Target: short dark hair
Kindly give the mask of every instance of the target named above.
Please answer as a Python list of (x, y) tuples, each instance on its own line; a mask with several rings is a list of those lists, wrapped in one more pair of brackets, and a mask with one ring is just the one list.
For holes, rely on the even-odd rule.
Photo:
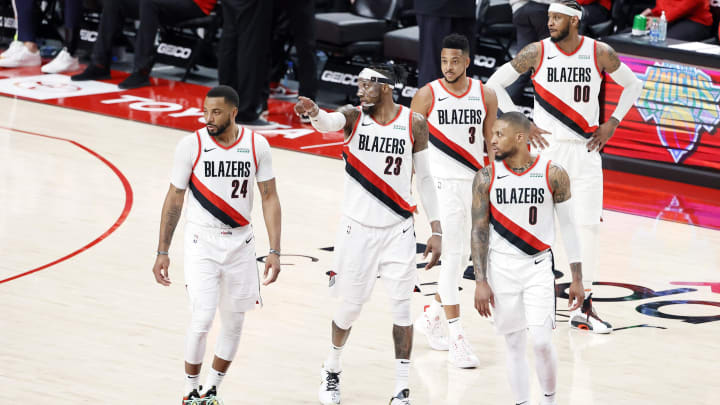
[(232, 87), (225, 85), (219, 85), (209, 90), (206, 96), (208, 98), (217, 98), (221, 97), (224, 98), (225, 102), (235, 107), (239, 107), (239, 98), (238, 94)]
[(462, 51), (464, 55), (469, 55), (470, 51), (469, 42), (466, 36), (457, 33), (453, 33), (443, 38), (442, 48), (453, 49), (458, 49)]
[(496, 119), (504, 121), (508, 123), (514, 127), (521, 129), (525, 133), (529, 132), (531, 125), (530, 121), (523, 113), (515, 111), (511, 111), (502, 114)]
[(406, 79), (407, 75), (407, 71), (401, 66), (396, 64), (375, 64), (368, 67), (368, 68), (376, 71), (384, 75), (394, 82), (397, 83), (404, 83)]
[(579, 11), (582, 11), (582, 6), (575, 0), (560, 0), (556, 2), (558, 3), (568, 7), (575, 9)]

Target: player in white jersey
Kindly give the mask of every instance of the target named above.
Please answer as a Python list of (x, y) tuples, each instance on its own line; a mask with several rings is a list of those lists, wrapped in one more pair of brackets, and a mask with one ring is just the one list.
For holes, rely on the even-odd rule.
[(553, 257), (550, 247), (554, 243), (556, 215), (564, 241), (572, 274), (568, 303), (572, 310), (580, 308), (584, 297), (579, 245), (577, 240), (571, 201), (570, 180), (565, 170), (542, 155), (533, 155), (526, 149), (531, 122), (521, 112), (511, 112), (500, 115), (494, 125), (491, 144), (495, 154), (495, 163), (478, 171), (473, 184), (472, 217), (472, 257), (476, 280), (475, 306), (481, 316), (490, 316), (494, 311), (494, 322), (497, 332), (506, 338), (508, 375), (516, 404), (529, 404), (529, 368), (526, 357), (527, 330), (531, 334), (535, 356), (536, 369), (542, 394), (541, 405), (556, 405), (557, 358), (552, 343), (552, 331), (555, 326), (555, 288), (553, 270)]
[[(494, 91), (484, 86), (481, 81), (467, 77), (466, 71), (470, 63), (469, 43), (464, 35), (452, 34), (444, 38), (441, 53), (441, 65), (443, 77), (428, 84), (419, 90), (413, 98), (411, 108), (427, 118), (429, 130), (430, 164), (440, 204), (440, 219), (444, 229), (444, 246), (438, 281), (438, 291), (427, 310), (415, 321), (415, 328), (428, 338), (430, 346), (436, 350), (449, 350), (448, 363), (460, 368), (473, 368), (479, 366), (479, 362), (467, 340), (460, 321), (459, 282), (466, 268), (470, 251), (470, 232), (472, 180), (476, 172), (484, 166), (485, 143), (489, 146), (492, 125), (497, 114), (497, 100)], [(450, 339), (444, 330), (440, 315), (444, 309)]]
[[(572, 328), (587, 330), (597, 333), (611, 333), (611, 325), (599, 318), (592, 305), (592, 285), (598, 261), (598, 233), (602, 215), (603, 179), (600, 151), (612, 136), (619, 123), (632, 106), (642, 90), (642, 83), (626, 65), (621, 62), (613, 49), (606, 44), (577, 34), (582, 12), (581, 6), (575, 0), (563, 0), (550, 5), (548, 15), (549, 38), (529, 45), (522, 49), (512, 61), (504, 65), (492, 75), (487, 84), (497, 92), (499, 107), (502, 111), (512, 111), (516, 109), (505, 89), (523, 73), (533, 71), (532, 77), (535, 90), (534, 123), (530, 136), (530, 144), (540, 149), (540, 153), (565, 167), (573, 183), (575, 213), (583, 255), (584, 275), (587, 297), (583, 307), (570, 314), (570, 324)], [(599, 124), (600, 103), (598, 98), (604, 73), (624, 88), (614, 111), (606, 122)]]
[[(281, 210), (273, 172), (269, 144), (263, 137), (234, 123), (239, 101), (237, 93), (229, 86), (218, 86), (208, 92), (204, 102), (205, 127), (182, 139), (176, 149), (170, 185), (162, 210), (158, 249), (153, 271), (156, 281), (165, 286), (170, 286), (168, 253), (173, 234), (181, 215), (186, 188), (191, 188), (186, 213), (185, 238), (185, 282), (191, 305), (191, 319), (186, 338), (185, 359), (185, 383), (183, 404), (215, 403), (219, 386), (236, 353), (243, 325), (245, 312), (262, 303), (260, 295), (260, 281), (256, 262), (254, 234), (250, 221), (253, 202), (253, 185), (257, 183), (262, 199), (262, 207), (270, 244), (264, 272), (264, 286), (275, 282), (280, 271)], [(216, 345), (214, 358), (204, 386), (199, 385), (199, 377), (206, 346), (207, 334), (211, 327), (217, 308), (220, 312), (222, 324)]]
[(313, 126), (320, 132), (345, 130), (343, 153), (346, 173), (343, 212), (335, 246), (335, 275), (331, 276), (330, 284), (333, 294), (343, 299), (333, 318), (330, 352), (322, 367), (319, 399), (322, 404), (339, 404), (341, 400), (339, 382), (341, 369), (340, 356), (353, 323), (359, 315), (363, 304), (369, 300), (377, 278), (382, 279), (391, 299), (396, 365), (396, 382), (390, 405), (410, 405), (408, 382), (413, 333), (411, 314), (411, 297), (417, 282), (416, 245), (413, 214), (416, 209), (411, 190), (413, 170), (416, 176), (417, 188), (432, 229), (432, 235), (428, 240), (425, 255), (433, 254), (425, 269), (433, 267), (440, 257), (442, 232), (439, 219), (438, 202), (429, 168), (428, 131), (425, 117), (393, 102), (393, 90), (400, 74), (397, 66), (380, 65), (364, 69), (358, 79), (358, 96), (361, 102), (360, 108), (346, 106), (331, 114), (319, 109), (312, 100), (301, 97), (295, 107), (296, 114), (309, 114)]

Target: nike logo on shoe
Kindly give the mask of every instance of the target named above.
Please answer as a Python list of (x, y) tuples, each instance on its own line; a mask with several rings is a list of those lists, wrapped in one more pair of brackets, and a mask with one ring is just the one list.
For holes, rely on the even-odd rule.
[(502, 176), (497, 176), (497, 179), (501, 179), (510, 175), (504, 175)]
[(214, 148), (210, 148), (209, 149), (207, 148), (202, 149), (205, 151), (203, 152), (208, 152), (213, 150), (216, 149), (215, 147)]

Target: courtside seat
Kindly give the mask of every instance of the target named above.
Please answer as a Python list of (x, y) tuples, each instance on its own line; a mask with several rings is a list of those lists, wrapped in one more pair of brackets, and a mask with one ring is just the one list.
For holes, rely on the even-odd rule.
[(352, 12), (342, 12), (320, 13), (315, 15), (316, 38), (319, 49), (342, 55), (349, 56), (360, 54), (368, 54), (379, 55), (382, 51), (382, 40), (385, 33), (393, 27), (398, 9), (398, 0), (356, 0), (352, 7)]
[(384, 56), (389, 59), (394, 60), (399, 60), (417, 63), (419, 59), (419, 26), (413, 26), (387, 32), (384, 36), (383, 42), (384, 50)]

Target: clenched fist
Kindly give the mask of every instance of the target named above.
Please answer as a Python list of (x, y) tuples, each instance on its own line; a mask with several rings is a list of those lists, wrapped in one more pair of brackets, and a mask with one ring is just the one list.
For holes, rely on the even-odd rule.
[(319, 108), (314, 101), (310, 99), (305, 97), (299, 96), (298, 101), (295, 106), (294, 109), (297, 115), (309, 115), (310, 117), (314, 117), (319, 113)]

